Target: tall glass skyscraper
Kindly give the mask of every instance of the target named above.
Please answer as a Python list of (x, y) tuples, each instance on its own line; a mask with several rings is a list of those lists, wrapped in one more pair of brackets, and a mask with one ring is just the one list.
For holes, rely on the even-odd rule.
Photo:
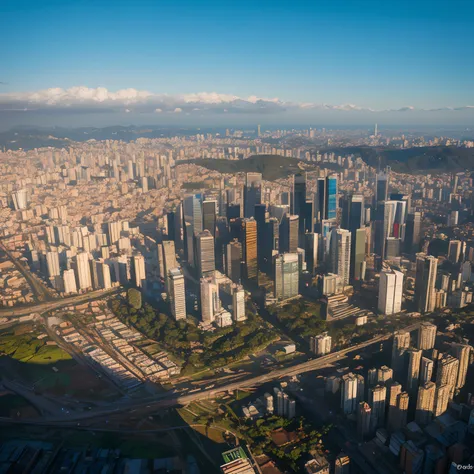
[(338, 202), (337, 194), (338, 196), (337, 178), (336, 176), (326, 177), (326, 203), (327, 209), (326, 218), (330, 220), (332, 219), (336, 219), (337, 215), (337, 208)]

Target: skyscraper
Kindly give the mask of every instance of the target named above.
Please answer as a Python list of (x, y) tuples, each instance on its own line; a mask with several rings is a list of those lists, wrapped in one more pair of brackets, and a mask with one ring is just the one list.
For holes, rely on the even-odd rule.
[(334, 220), (337, 216), (338, 194), (338, 187), (337, 176), (334, 175), (326, 178), (326, 202), (327, 210), (325, 218), (329, 220)]
[(244, 186), (244, 217), (247, 218), (254, 217), (255, 205), (261, 203), (261, 199), (262, 173), (248, 172), (246, 175), (246, 182)]
[(389, 387), (388, 400), (388, 414), (387, 427), (390, 432), (396, 431), (397, 427), (397, 423), (399, 414), (398, 411), (398, 405), (397, 401), (398, 399), (398, 395), (402, 392), (402, 388), (401, 384), (397, 382), (393, 382)]
[(387, 200), (388, 196), (389, 173), (379, 172), (376, 177), (376, 194), (375, 198), (376, 204)]
[(306, 205), (306, 172), (294, 174), (292, 180), (292, 188), (290, 204), (290, 214), (299, 216), (298, 225), (298, 245), (303, 246), (304, 235), (306, 226), (306, 221), (307, 219), (311, 220), (311, 215), (307, 216), (305, 211), (309, 210)]
[(438, 262), (437, 258), (418, 252), (416, 262), (415, 296), (415, 303), (419, 312), (423, 313), (432, 312), (435, 308), (435, 285), (437, 273), (437, 266)]
[(313, 232), (305, 233), (305, 255), (307, 267), (307, 271), (312, 275), (314, 275), (316, 267), (318, 266), (319, 236), (319, 234)]
[(238, 285), (233, 289), (232, 298), (232, 306), (233, 318), (235, 322), (241, 322), (247, 319), (245, 308), (245, 292), (242, 286)]
[(407, 351), (408, 357), (407, 385), (407, 392), (412, 396), (416, 395), (418, 389), (420, 373), (420, 366), (421, 364), (422, 350), (410, 349)]
[(77, 288), (75, 276), (74, 271), (74, 269), (64, 270), (63, 275), (64, 291), (66, 294), (75, 293), (77, 292)]
[(143, 255), (134, 255), (132, 260), (133, 264), (132, 268), (133, 272), (133, 275), (135, 286), (140, 288), (144, 286), (146, 281), (145, 260)]
[(47, 252), (46, 256), (48, 275), (51, 278), (53, 278), (60, 275), (60, 271), (59, 254), (57, 251), (51, 251)]
[(226, 252), (225, 267), (226, 275), (235, 283), (240, 283), (241, 279), (242, 253), (242, 243), (235, 239), (227, 245), (226, 248)]
[(351, 243), (351, 233), (347, 230), (334, 228), (331, 232), (330, 239), (330, 272), (334, 273), (339, 275), (344, 285), (348, 285), (350, 277), (350, 265)]
[(460, 257), (461, 253), (462, 242), (459, 240), (452, 240), (449, 242), (448, 253), (448, 258), (452, 263), (456, 263), (459, 262)]
[(434, 364), (432, 360), (428, 359), (429, 358), (422, 357), (420, 367), (420, 379), (419, 381), (420, 385), (423, 385), (431, 380), (433, 373)]
[(392, 353), (391, 366), (394, 372), (396, 378), (402, 375), (403, 369), (404, 354), (410, 345), (410, 332), (406, 331), (397, 331), (394, 335), (392, 349)]
[(217, 205), (217, 201), (213, 200), (205, 200), (202, 205), (203, 226), (203, 230), (208, 230), (215, 239), (216, 232), (216, 225)]
[(434, 348), (435, 344), (437, 329), (436, 325), (432, 324), (428, 322), (422, 322), (419, 327), (418, 332), (418, 348), (421, 350), (429, 350)]
[(371, 408), (367, 402), (362, 401), (358, 404), (357, 417), (357, 429), (358, 439), (362, 441), (365, 438), (370, 434), (371, 430)]
[(435, 402), (436, 385), (432, 382), (429, 382), (424, 385), (420, 386), (418, 393), (417, 403), (416, 407), (415, 420), (419, 425), (424, 425), (428, 424), (431, 420), (434, 412)]
[(355, 413), (357, 406), (358, 395), (357, 392), (358, 382), (356, 376), (352, 373), (348, 373), (342, 377), (341, 392), (341, 407), (344, 414), (348, 414)]
[(365, 228), (360, 228), (355, 231), (355, 234), (351, 234), (351, 273), (354, 279), (354, 280), (358, 281), (364, 279), (364, 267), (366, 252), (366, 244), (367, 232)]
[(470, 360), (471, 350), (471, 346), (464, 344), (459, 344), (457, 343), (452, 345), (452, 352), (459, 362), (459, 367), (457, 379), (456, 384), (456, 388), (460, 389), (465, 386), (467, 371), (469, 366)]
[(293, 253), (297, 252), (298, 244), (299, 220), (299, 216), (295, 215), (290, 215), (287, 214), (283, 216), (280, 224), (280, 228), (279, 249), (281, 253)]
[(92, 287), (91, 275), (90, 271), (89, 260), (89, 255), (87, 252), (77, 253), (76, 259), (76, 263), (77, 277), (78, 285), (80, 289), (88, 289)]
[(298, 255), (295, 253), (285, 253), (287, 254), (282, 254), (275, 257), (275, 285), (274, 294), (277, 299), (287, 299), (298, 295), (299, 273)]
[(191, 224), (191, 236), (195, 233), (199, 233), (203, 231), (203, 219), (201, 203), (202, 201), (202, 197), (199, 193), (198, 195), (189, 196), (184, 199), (183, 204), (183, 213), (184, 221)]
[(392, 315), (400, 312), (402, 307), (403, 283), (404, 276), (402, 272), (391, 269), (385, 269), (380, 273), (378, 303), (378, 308), (381, 313), (387, 315)]
[(185, 288), (185, 284), (184, 277), (181, 272), (178, 268), (173, 268), (168, 271), (168, 290), (172, 316), (177, 320), (186, 319), (186, 311)]
[(214, 275), (211, 275), (200, 279), (201, 315), (204, 324), (210, 324), (214, 322), (216, 314), (220, 308), (219, 287)]
[(376, 387), (369, 389), (369, 405), (371, 405), (372, 411), (371, 419), (373, 428), (377, 428), (384, 425), (385, 417), (386, 396), (387, 390), (385, 386), (381, 385), (377, 385)]
[(454, 395), (458, 379), (459, 364), (459, 360), (449, 354), (444, 354), (442, 358), (438, 362), (436, 380), (436, 386), (439, 387), (443, 385), (449, 385), (449, 398), (452, 399)]
[(405, 234), (405, 252), (410, 254), (417, 253), (419, 250), (421, 230), (422, 215), (421, 212), (415, 212), (407, 215), (406, 229)]
[(450, 395), (450, 385), (442, 385), (436, 388), (435, 400), (434, 413), (434, 417), (438, 417), (447, 411), (448, 406), (450, 398), (449, 393)]
[(209, 231), (205, 230), (203, 232), (196, 234), (196, 267), (198, 272), (199, 278), (203, 276), (207, 273), (215, 270), (214, 239)]
[(256, 280), (258, 275), (257, 246), (257, 224), (254, 218), (246, 218), (242, 220), (242, 230), (241, 235), (242, 241), (243, 263), (243, 275), (246, 280)]

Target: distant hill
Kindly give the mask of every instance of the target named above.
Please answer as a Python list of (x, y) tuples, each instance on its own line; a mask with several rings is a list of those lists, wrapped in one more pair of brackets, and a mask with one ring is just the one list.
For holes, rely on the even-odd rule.
[(410, 173), (425, 172), (446, 172), (461, 171), (467, 169), (474, 169), (474, 148), (440, 147), (418, 147), (403, 149), (387, 147), (351, 147), (331, 148), (323, 151), (331, 151), (337, 154), (354, 154), (360, 156), (365, 162), (371, 166), (376, 167), (380, 164), (381, 167), (390, 166), (394, 171)]
[[(294, 158), (290, 158), (277, 155), (256, 155), (243, 160), (198, 159), (191, 162), (195, 164), (225, 174), (227, 173), (232, 174), (242, 172), (260, 172), (265, 180), (273, 181), (294, 174), (303, 169), (309, 171), (316, 169), (316, 165)], [(337, 165), (329, 166), (331, 169), (338, 169)], [(184, 161), (180, 163), (189, 163), (189, 161)]]

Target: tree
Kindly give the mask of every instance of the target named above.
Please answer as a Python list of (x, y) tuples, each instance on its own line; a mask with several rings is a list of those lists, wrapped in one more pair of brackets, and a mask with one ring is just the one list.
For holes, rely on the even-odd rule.
[(142, 296), (140, 291), (136, 289), (132, 288), (128, 290), (127, 295), (127, 299), (130, 306), (136, 310), (140, 309), (142, 305)]

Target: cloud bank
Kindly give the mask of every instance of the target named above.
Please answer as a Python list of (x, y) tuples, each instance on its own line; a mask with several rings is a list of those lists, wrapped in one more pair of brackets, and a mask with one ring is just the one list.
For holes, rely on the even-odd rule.
[(342, 104), (336, 105), (307, 102), (300, 103), (285, 101), (278, 98), (266, 98), (251, 96), (245, 98), (230, 94), (224, 94), (213, 92), (204, 92), (172, 95), (155, 93), (129, 88), (113, 92), (103, 87), (93, 88), (80, 86), (67, 89), (53, 88), (33, 92), (9, 93), (0, 93), (0, 112), (6, 113), (10, 112), (79, 113), (125, 113), (178, 114), (182, 113), (200, 115), (212, 113), (239, 114), (277, 114), (289, 111), (294, 112), (329, 111), (379, 113), (409, 112), (416, 111), (429, 112), (458, 111), (474, 109), (473, 105), (467, 105), (459, 107), (450, 107), (419, 109), (412, 106), (405, 106), (389, 109), (377, 109), (351, 104)]

